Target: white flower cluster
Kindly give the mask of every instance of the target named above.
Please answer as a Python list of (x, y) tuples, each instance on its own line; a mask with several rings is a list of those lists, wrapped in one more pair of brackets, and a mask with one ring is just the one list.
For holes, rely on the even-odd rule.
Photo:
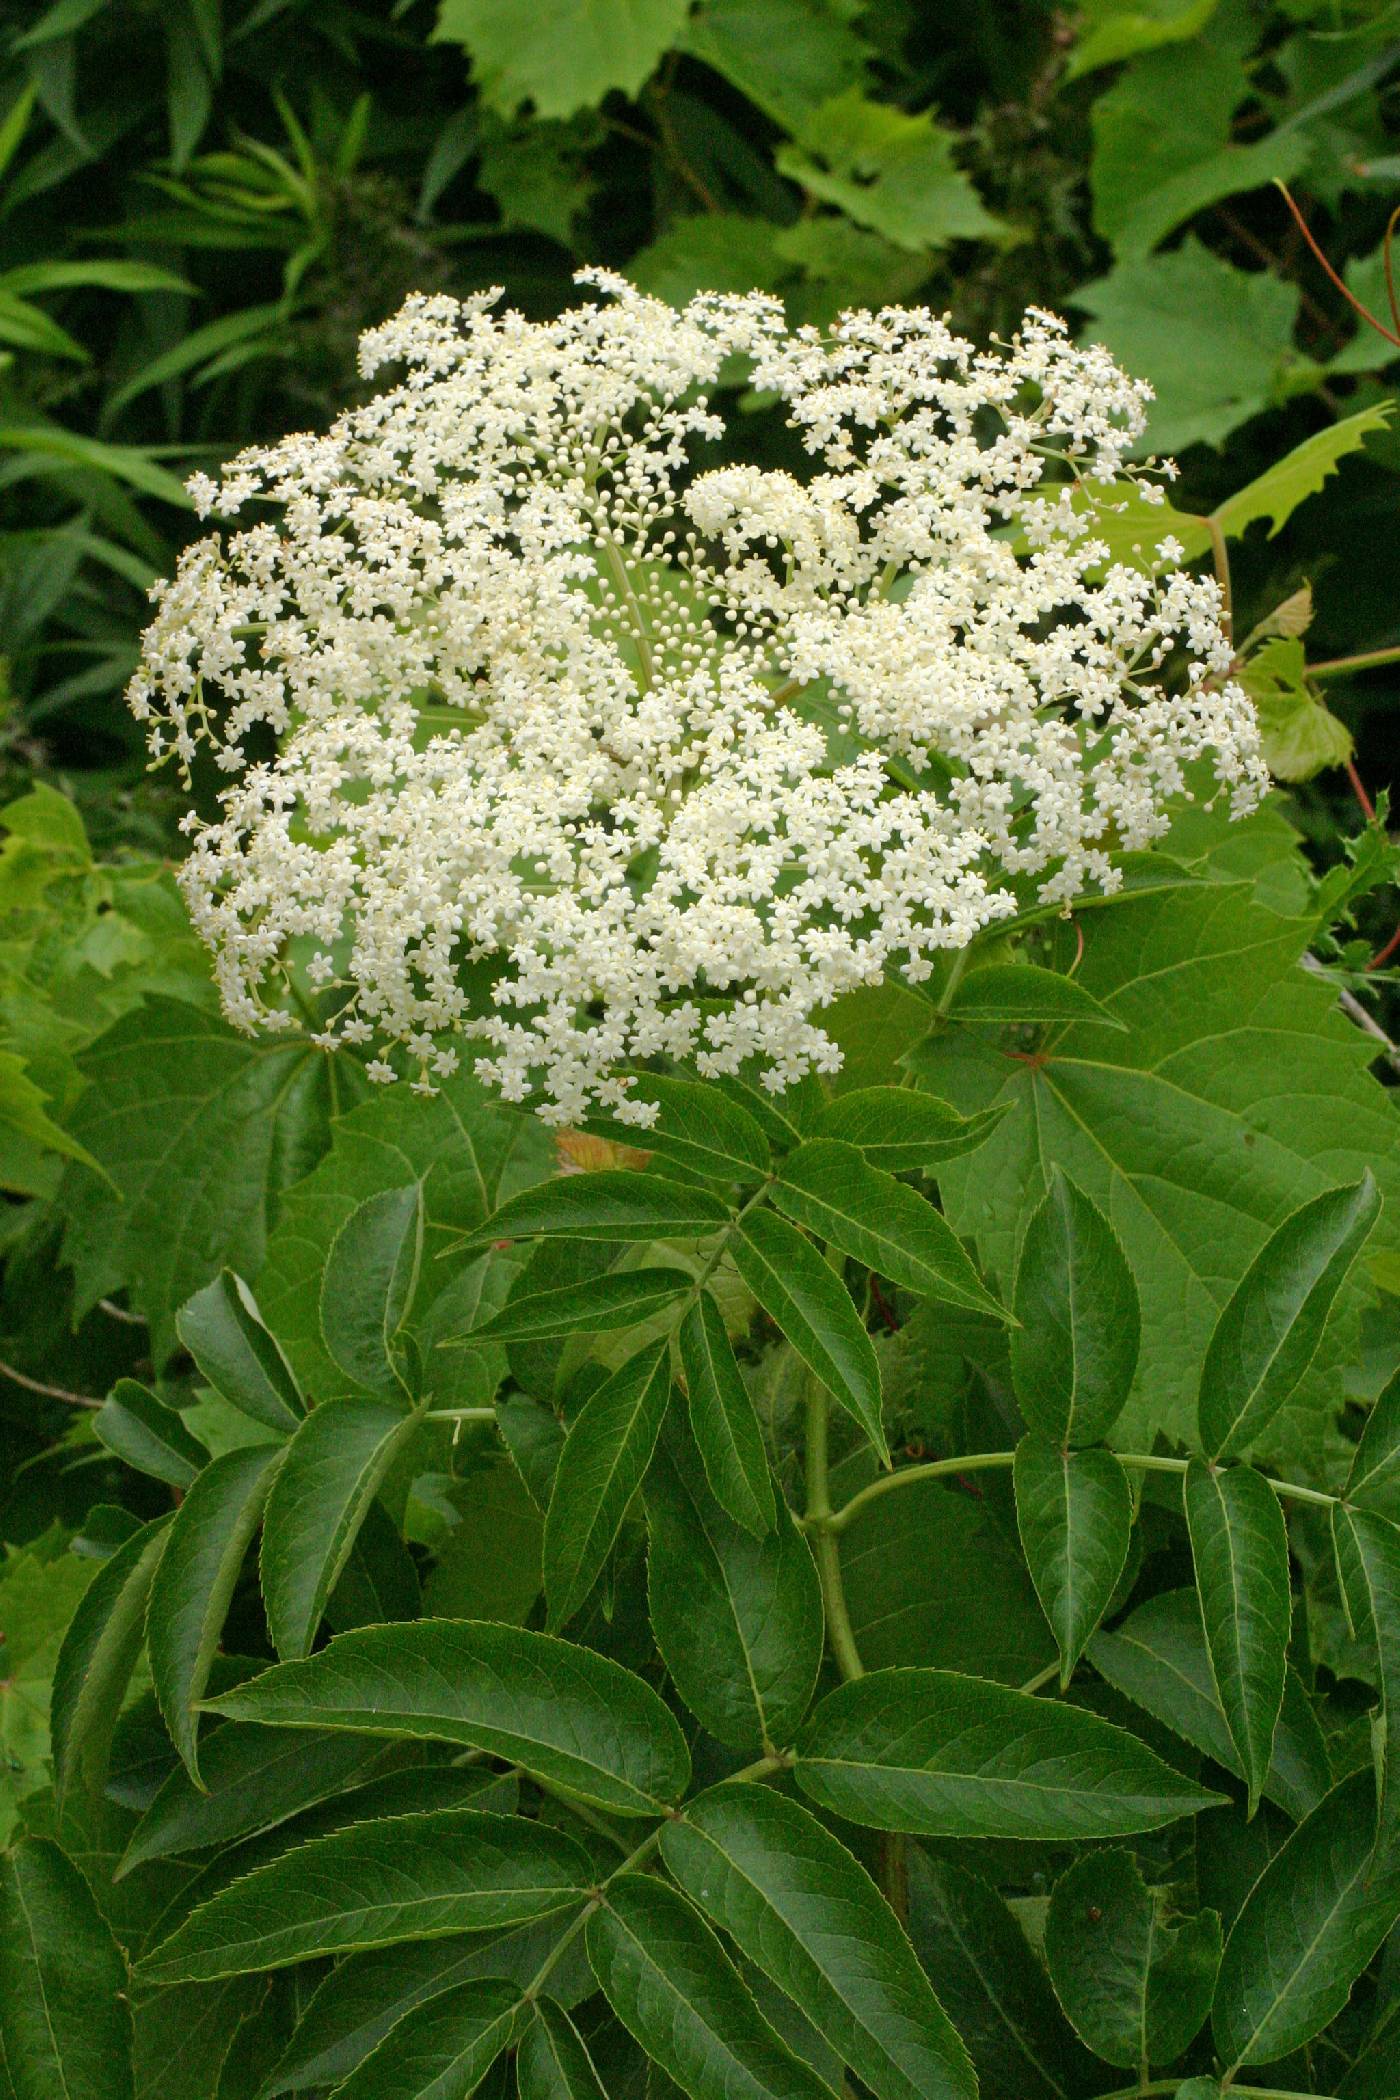
[[(330, 993), (335, 1017), (319, 1040), (376, 1044), (372, 1077), (393, 1079), (392, 1045), (428, 1088), (474, 1044), (478, 1073), (558, 1122), (626, 1103), (628, 1066), (660, 1053), (718, 1074), (757, 1058), (771, 1087), (839, 1061), (819, 1017), (834, 997), (893, 972), (911, 983), (1034, 893), (1057, 901), (1114, 881), (1113, 852), (1151, 841), (1191, 762), (1206, 756), (1239, 810), (1264, 787), (1253, 711), (1230, 672), (1215, 582), (1112, 564), (1047, 459), (1067, 461), (1080, 485), (1120, 476), (1150, 393), (1037, 310), (1010, 344), (979, 352), (926, 309), (847, 313), (828, 334), (790, 328), (768, 297), (700, 296), (679, 312), (608, 275), (585, 273), (598, 299), (540, 325), (483, 298), (418, 297), (362, 343), (363, 372), (402, 366), (402, 379), (321, 436), (293, 436), (193, 485), (200, 509), (251, 520), (193, 547), (162, 590), (130, 697), (155, 754), (188, 763), (204, 740), (230, 777), (217, 822), (193, 817), (182, 886), (238, 1025), (290, 1027), (293, 967)], [(802, 475), (735, 461), (747, 425), (772, 433), (775, 417), (717, 416), (706, 391), (738, 370), (781, 411)]]

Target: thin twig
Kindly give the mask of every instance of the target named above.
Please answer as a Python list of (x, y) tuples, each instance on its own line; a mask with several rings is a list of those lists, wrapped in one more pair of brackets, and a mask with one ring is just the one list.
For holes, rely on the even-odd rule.
[(105, 1297), (98, 1300), (98, 1309), (115, 1321), (134, 1326), (144, 1327), (149, 1324), (144, 1317), (118, 1304), (111, 1299)]
[(0, 1373), (22, 1388), (41, 1396), (61, 1401), (67, 1404), (91, 1410), (98, 1410), (105, 1404), (102, 1400), (37, 1380), (21, 1372), (5, 1361), (0, 1360)]
[[(1342, 1010), (1355, 1025), (1379, 1044), (1380, 1053), (1395, 1071), (1400, 1074), (1400, 1046), (1394, 1042), (1356, 996), (1349, 989), (1341, 988), (1338, 992), (1338, 1003)], [(1302, 957), (1303, 967), (1312, 973), (1324, 977), (1328, 975), (1325, 966), (1309, 953)], [(1400, 944), (1400, 929), (1368, 967), (1375, 968)]]

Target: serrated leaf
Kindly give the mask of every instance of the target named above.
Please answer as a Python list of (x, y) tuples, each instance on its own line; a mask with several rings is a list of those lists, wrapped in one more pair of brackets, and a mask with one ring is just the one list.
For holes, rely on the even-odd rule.
[(965, 1118), (946, 1103), (911, 1088), (870, 1087), (840, 1095), (823, 1110), (814, 1133), (856, 1146), (871, 1165), (893, 1174), (934, 1171), (944, 1161), (975, 1149), (988, 1137), (1006, 1111), (1001, 1109)]
[(1353, 739), (1345, 724), (1332, 714), (1307, 679), (1304, 649), (1300, 640), (1285, 637), (1268, 640), (1249, 654), (1237, 670), (1238, 679), (1254, 705), (1259, 721), (1262, 755), (1273, 777), (1291, 784), (1308, 780), (1329, 767), (1344, 764), (1353, 751)]
[(606, 1134), (658, 1155), (661, 1159), (722, 1182), (752, 1182), (768, 1174), (771, 1154), (762, 1128), (740, 1103), (719, 1093), (711, 1084), (646, 1074), (629, 1089), (628, 1100), (657, 1106), (658, 1116), (650, 1125), (599, 1123)]
[(751, 1754), (788, 1741), (811, 1700), (823, 1656), (824, 1624), (820, 1588), (810, 1548), (783, 1503), (776, 1514), (774, 1528), (759, 1540), (733, 1522), (711, 1497), (695, 1447), (677, 1424), (659, 1443), (646, 1483), (645, 1496), (650, 1533), (648, 1580), (651, 1616), (658, 1649), (683, 1701), (717, 1740)]
[(889, 1457), (881, 1417), (880, 1374), (874, 1348), (842, 1282), (799, 1230), (769, 1210), (757, 1209), (745, 1216), (733, 1243), (733, 1257), (741, 1278), (808, 1368), (860, 1424), (883, 1459)]
[(294, 1429), (304, 1416), (305, 1405), (293, 1375), (276, 1341), (263, 1323), (252, 1295), (243, 1280), (227, 1269), (182, 1307), (175, 1321), (179, 1339), (209, 1383), (240, 1411), (282, 1435)]
[(809, 113), (862, 76), (866, 48), (852, 24), (817, 0), (705, 0), (683, 30), (683, 48), (713, 69), (785, 130), (792, 130)]
[(760, 2012), (714, 1933), (687, 1901), (668, 1885), (649, 1877), (628, 1873), (610, 1883), (604, 1906), (589, 1916), (586, 1933), (589, 1958), (615, 2013), (648, 2054), (689, 2095), (723, 2094), (729, 2100), (832, 2100), (830, 2088), (789, 2050)]
[(1270, 1767), (1273, 1741), (1284, 1694), (1292, 1609), (1287, 1535), (1279, 1500), (1265, 1478), (1248, 1467), (1218, 1468), (1193, 1458), (1184, 1481), (1184, 1501), (1208, 1654), (1217, 1694), (1247, 1784), (1250, 1814), (1256, 1807)]
[(169, 1516), (141, 1528), (103, 1563), (85, 1591), (70, 1622), (55, 1664), (50, 1719), (56, 1786), (60, 1801), (77, 1787), (97, 1792), (105, 1774), (113, 1731), (143, 1639), (148, 1601), (155, 1571), (168, 1539)]
[(1400, 1371), (1394, 1373), (1375, 1400), (1354, 1453), (1342, 1497), (1348, 1503), (1390, 1515), (1400, 1514)]
[(333, 1591), (346, 1566), (367, 1509), (400, 1451), (416, 1432), (421, 1417), (394, 1406), (361, 1399), (326, 1400), (307, 1417), (287, 1445), (265, 1503), (260, 1561), (261, 1582), (273, 1646), (283, 1660), (307, 1654)]
[(521, 1192), (501, 1206), (471, 1236), (471, 1243), (538, 1237), (564, 1237), (624, 1242), (707, 1237), (728, 1222), (730, 1213), (722, 1199), (707, 1189), (647, 1172), (604, 1170), (570, 1175)]
[(1119, 1850), (1097, 1851), (1076, 1862), (1054, 1886), (1046, 1922), (1045, 1953), (1055, 1992), (1081, 2037), (1104, 2061), (1144, 2073), (1151, 2063), (1171, 2064), (1189, 2044), (1208, 2016), (1221, 1956), (1221, 1922), (1214, 1910), (1204, 1910), (1172, 1927), (1163, 1919), (1160, 1895), (1146, 1886), (1130, 1853)]
[(1056, 1443), (1095, 1444), (1109, 1432), (1126, 1404), (1139, 1358), (1140, 1310), (1136, 1281), (1116, 1233), (1091, 1199), (1057, 1168), (1051, 1170), (1048, 1193), (1027, 1224), (1018, 1262), (1013, 1303), (1020, 1326), (1011, 1333), (1011, 1363), (1017, 1397), (1028, 1422)]
[(761, 1427), (732, 1348), (721, 1311), (710, 1294), (704, 1290), (685, 1315), (678, 1332), (678, 1346), (686, 1383), (690, 1424), (711, 1491), (723, 1509), (745, 1529), (760, 1537), (772, 1529), (776, 1518), (776, 1500)]
[(1257, 1254), (1218, 1317), (1202, 1364), (1198, 1401), (1199, 1432), (1206, 1454), (1218, 1459), (1236, 1455), (1256, 1439), (1290, 1397), (1316, 1352), (1332, 1301), (1379, 1215), (1380, 1197), (1369, 1169), (1359, 1182), (1318, 1196), (1283, 1220)]
[(0, 2070), (7, 2071), (15, 2100), (132, 2100), (132, 2028), (123, 1957), (82, 1875), (52, 1840), (27, 1837), (0, 1857)]
[(469, 1346), (490, 1341), (518, 1342), (582, 1333), (605, 1332), (640, 1324), (694, 1287), (694, 1276), (678, 1268), (650, 1267), (601, 1275), (581, 1284), (516, 1294), (483, 1324), (452, 1338)]
[(333, 1728), (461, 1743), (513, 1761), (609, 1813), (651, 1815), (680, 1796), (689, 1777), (689, 1759), (678, 1725), (660, 1699), (639, 1677), (606, 1658), (548, 1635), (493, 1623), (434, 1620), (359, 1629), (340, 1636), (310, 1659), (278, 1665), (209, 1704), (215, 1711), (272, 1726)]
[(1383, 1855), (1400, 1847), (1400, 1530), (1385, 1518), (1340, 1504), (1331, 1511), (1339, 1580), (1356, 1633), (1374, 1642), (1379, 1662), (1381, 1705), (1372, 1722), (1378, 1795), (1377, 1848)]
[(1346, 2004), (1352, 1986), (1400, 1915), (1400, 1852), (1376, 1852), (1375, 1779), (1368, 1768), (1344, 1778), (1292, 1834), (1253, 1887), (1226, 1941), (1214, 2002), (1213, 2025), (1216, 2047), (1231, 2079), (1242, 2064), (1274, 2063), (1318, 2033)]
[(1276, 536), (1302, 502), (1320, 492), (1343, 458), (1364, 446), (1367, 437), (1386, 429), (1396, 407), (1392, 400), (1384, 400), (1341, 418), (1309, 436), (1216, 508), (1213, 519), (1226, 535), (1239, 538), (1252, 523), (1268, 518), (1270, 539)]
[(1127, 1476), (1111, 1452), (1097, 1447), (1071, 1451), (1032, 1431), (1017, 1446), (1014, 1471), (1017, 1524), (1032, 1579), (1060, 1651), (1062, 1688), (1109, 1605), (1127, 1560), (1132, 1531), (1133, 1495)]
[(498, 1929), (552, 1914), (583, 1898), (594, 1877), (588, 1856), (566, 1833), (526, 1818), (449, 1807), (354, 1824), (329, 1836), (307, 1840), (213, 1895), (139, 1964), (138, 1975), (147, 1983), (201, 1980), (278, 1968), (303, 1960), (472, 1930)]
[(936, 1836), (1046, 1838), (1109, 1837), (1153, 1829), (1223, 1800), (1181, 1776), (1131, 1735), (1088, 1712), (953, 1672), (905, 1668), (879, 1671), (837, 1688), (821, 1702), (799, 1737), (794, 1775), (800, 1788), (819, 1805), (860, 1825)]
[[(1240, 1778), (1245, 1776), (1220, 1705), (1211, 1669), (1197, 1594), (1192, 1588), (1157, 1593), (1112, 1631), (1094, 1635), (1087, 1658), (1108, 1682), (1162, 1724)], [(1309, 1814), (1330, 1786), (1331, 1770), (1324, 1739), (1300, 1679), (1290, 1667), (1286, 1675), (1283, 1705), (1274, 1735), (1272, 1760), (1262, 1792), (1297, 1820)]]
[(260, 1978), (227, 1978), (216, 1985), (178, 1985), (139, 2000), (134, 2007), (136, 2090), (140, 2100), (217, 2100), (229, 2090), (221, 2083), (226, 2065), (232, 2078), (237, 2076), (236, 2046), (241, 2035), (266, 2005), (267, 1987)]
[(985, 210), (974, 186), (953, 160), (955, 138), (928, 112), (913, 116), (891, 105), (867, 99), (855, 86), (815, 108), (796, 134), (795, 144), (779, 148), (774, 160), (779, 172), (825, 203), (835, 206), (853, 221), (905, 249), (939, 248), (955, 240), (995, 237), (1002, 224)]
[(55, 1550), (56, 1535), (51, 1533), (22, 1548), (9, 1548), (0, 1558), (0, 1648), (4, 1674), (0, 1681), (0, 1844), (6, 1842), (27, 1797), (43, 1787), (50, 1775), (50, 1715), (56, 1663), (69, 1625), (95, 1572), (94, 1563), (70, 1551)]
[(846, 1254), (899, 1285), (970, 1310), (1005, 1317), (1004, 1310), (982, 1284), (970, 1259), (942, 1215), (920, 1193), (869, 1163), (856, 1147), (826, 1137), (806, 1142), (780, 1164), (772, 1200), (791, 1217)]
[(245, 1554), (257, 1530), (280, 1449), (259, 1444), (229, 1452), (206, 1466), (177, 1511), (152, 1581), (147, 1612), (147, 1638), (153, 1687), (172, 1740), (192, 1777), (198, 1782), (197, 1712)]
[(888, 1906), (852, 1855), (799, 1804), (764, 1789), (731, 1783), (703, 1795), (662, 1833), (662, 1859), (683, 1888), (736, 1943), (743, 1954), (796, 2002), (878, 2100), (947, 2100), (977, 2092), (971, 2063)]
[(380, 1191), (357, 1206), (331, 1243), (321, 1284), (320, 1322), (323, 1341), (332, 1360), (353, 1382), (380, 1393), (401, 1391), (403, 1380), (398, 1361), (398, 1338), (417, 1286), (423, 1250), (423, 1202), (421, 1185), (416, 1181), (404, 1187)]
[(1121, 1031), (1126, 1025), (1071, 976), (1028, 963), (987, 964), (970, 970), (960, 979), (947, 1009), (950, 1019), (963, 1022), (1048, 1024), (1074, 1022), (1111, 1027)]
[(519, 1986), (501, 1980), (483, 1979), (465, 1983), (434, 1997), (404, 2016), (379, 2046), (337, 2090), (338, 2100), (467, 2100), (499, 2055), (513, 2044), (523, 2024), (525, 2009)]
[(551, 1626), (563, 1625), (587, 1598), (617, 1537), (628, 1508), (649, 1466), (670, 1396), (670, 1344), (666, 1337), (627, 1360), (590, 1398), (569, 1427), (559, 1459), (544, 1530), (543, 1573)]
[(1098, 0), (1086, 10), (1068, 63), (1069, 78), (1076, 78), (1101, 67), (1157, 48), (1195, 37), (1206, 27), (1220, 0)]
[(521, 2038), (516, 2064), (519, 2100), (609, 2100), (583, 2038), (565, 2010), (546, 1997), (535, 2003), (533, 2020)]
[(508, 117), (529, 102), (537, 119), (565, 118), (599, 103), (613, 89), (634, 98), (666, 49), (680, 37), (689, 0), (546, 0), (529, 37), (522, 40), (514, 0), (441, 0), (433, 40), (466, 44), (484, 98)]
[(133, 1378), (119, 1379), (93, 1420), (93, 1432), (107, 1448), (133, 1468), (181, 1489), (189, 1485), (210, 1457), (206, 1447), (186, 1429), (179, 1414)]

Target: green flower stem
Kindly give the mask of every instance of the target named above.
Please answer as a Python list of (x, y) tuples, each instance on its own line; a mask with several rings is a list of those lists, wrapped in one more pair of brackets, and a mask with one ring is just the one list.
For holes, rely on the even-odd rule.
[(1306, 676), (1315, 679), (1344, 676), (1400, 662), (1400, 647), (1394, 646), (1321, 662), (1311, 662), (1306, 665)]
[[(858, 1492), (837, 1511), (814, 1512), (810, 1502), (801, 1524), (818, 1536), (842, 1533), (869, 1503), (888, 1491), (923, 1480), (961, 1476), (982, 1470), (1011, 1468), (1015, 1459), (1014, 1450), (968, 1455), (917, 1464), (883, 1474)], [(1118, 1462), (1129, 1470), (1185, 1475), (1189, 1460), (1163, 1456), (1115, 1452)], [(1322, 1507), (1342, 1504), (1343, 1497), (1265, 1475), (1272, 1489), (1282, 1497)]]

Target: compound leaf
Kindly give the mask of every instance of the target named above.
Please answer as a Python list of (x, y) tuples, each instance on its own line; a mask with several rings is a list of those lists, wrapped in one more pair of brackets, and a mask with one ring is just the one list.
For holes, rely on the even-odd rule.
[(1284, 1695), (1291, 1616), (1290, 1574), (1286, 1528), (1277, 1496), (1264, 1477), (1247, 1467), (1218, 1468), (1193, 1458), (1184, 1481), (1184, 1500), (1208, 1654), (1219, 1701), (1248, 1787), (1250, 1814), (1257, 1804), (1271, 1764), (1274, 1737)]

